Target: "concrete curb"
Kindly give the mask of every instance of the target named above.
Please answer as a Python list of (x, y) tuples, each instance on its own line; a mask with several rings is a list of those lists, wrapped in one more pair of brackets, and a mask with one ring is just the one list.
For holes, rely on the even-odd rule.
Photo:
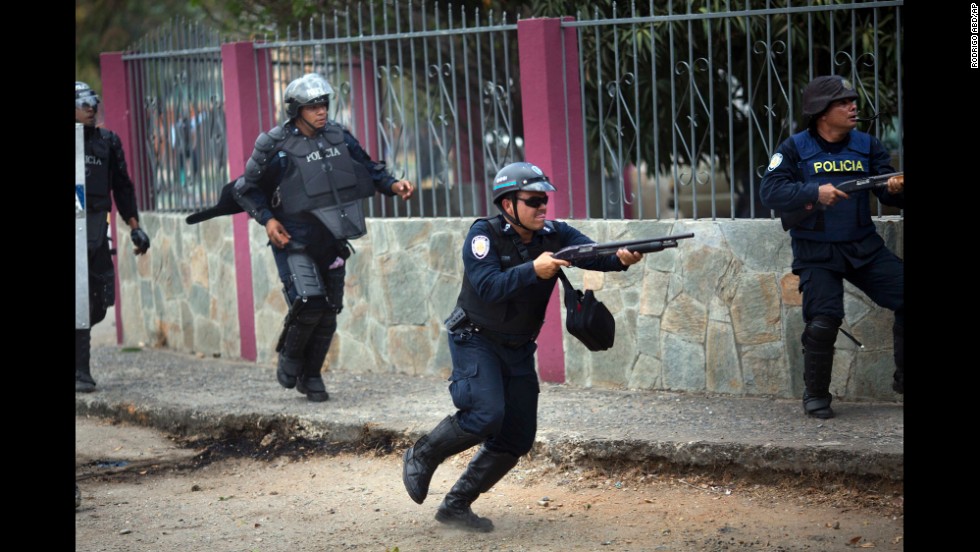
[[(903, 404), (834, 401), (837, 417), (828, 421), (804, 417), (799, 401), (758, 398), (703, 396), (666, 392), (584, 389), (542, 383), (537, 438), (533, 454), (563, 465), (672, 463), (676, 465), (795, 473), (878, 477), (901, 481), (904, 477), (904, 433)], [(234, 433), (252, 436), (257, 442), (271, 435), (303, 437), (312, 441), (401, 448), (413, 442), (453, 410), (445, 379), (394, 374), (353, 374), (336, 371), (324, 373), (331, 399), (325, 403), (309, 403), (302, 394), (277, 386), (273, 367), (249, 362), (202, 358), (163, 350), (148, 349), (132, 352), (112, 346), (96, 346), (92, 353), (92, 373), (99, 385), (96, 393), (76, 394), (76, 415), (114, 419), (156, 428), (175, 435), (200, 435), (216, 438)]]

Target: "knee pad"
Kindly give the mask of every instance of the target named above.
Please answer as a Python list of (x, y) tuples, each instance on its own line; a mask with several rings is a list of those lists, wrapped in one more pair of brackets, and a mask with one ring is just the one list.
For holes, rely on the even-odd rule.
[(805, 349), (815, 352), (825, 352), (833, 350), (841, 320), (822, 315), (818, 315), (806, 325), (802, 337), (802, 342)]
[(307, 298), (322, 298), (326, 296), (326, 290), (321, 276), (312, 257), (298, 249), (288, 252), (287, 261), (293, 286), (298, 297)]

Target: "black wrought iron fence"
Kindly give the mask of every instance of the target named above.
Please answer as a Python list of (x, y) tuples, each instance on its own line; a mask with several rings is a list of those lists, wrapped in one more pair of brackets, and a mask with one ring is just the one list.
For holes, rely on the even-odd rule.
[[(780, 142), (800, 128), (799, 94), (808, 79), (821, 74), (843, 74), (856, 84), (867, 129), (892, 149), (897, 169), (904, 165), (902, 74), (903, 1), (723, 1), (645, 2), (597, 4), (561, 24), (575, 31), (578, 59), (563, 59), (566, 70), (578, 72), (584, 108), (567, 116), (581, 118), (589, 186), (585, 194), (570, 201), (587, 204), (588, 218), (770, 218), (757, 199), (763, 169)], [(380, 198), (371, 202), (371, 216), (479, 216), (487, 213), (486, 183), (501, 165), (524, 158), (523, 95), (534, 92), (521, 88), (517, 19), (448, 6), (395, 2), (382, 12), (360, 4), (306, 21), (255, 43), (255, 50), (267, 53), (265, 105), (256, 115), (263, 130), (283, 120), (281, 97), (287, 82), (307, 72), (321, 72), (338, 92), (330, 116), (348, 126), (376, 158), (383, 159), (397, 176), (412, 179), (419, 187), (418, 201), (403, 203)], [(191, 211), (211, 205), (228, 177), (220, 38), (197, 24), (177, 22), (146, 37), (123, 56), (139, 112), (132, 118), (139, 151), (135, 162), (146, 210)]]
[(195, 211), (213, 204), (221, 187), (228, 179), (224, 102), (222, 79), (221, 41), (216, 32), (196, 23), (174, 20), (169, 26), (158, 29), (142, 39), (124, 57), (131, 96), (129, 104), (137, 107), (131, 118), (137, 153), (129, 157), (132, 175), (140, 189), (141, 211)]

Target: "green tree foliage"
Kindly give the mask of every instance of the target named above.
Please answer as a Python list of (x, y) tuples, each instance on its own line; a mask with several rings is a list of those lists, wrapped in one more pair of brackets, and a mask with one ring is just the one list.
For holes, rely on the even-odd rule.
[(193, 18), (200, 17), (201, 11), (185, 1), (167, 0), (148, 2), (140, 0), (76, 0), (76, 79), (86, 82), (97, 91), (101, 91), (100, 53), (127, 51), (128, 47), (146, 33), (178, 16)]

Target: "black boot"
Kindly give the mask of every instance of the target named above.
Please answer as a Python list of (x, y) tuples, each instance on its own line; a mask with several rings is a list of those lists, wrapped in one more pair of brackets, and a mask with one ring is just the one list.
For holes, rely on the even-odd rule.
[(285, 388), (290, 389), (296, 386), (298, 377), (301, 373), (303, 368), (303, 358), (296, 358), (288, 357), (283, 353), (279, 353), (276, 377), (279, 384)]
[(470, 507), (480, 494), (488, 491), (518, 463), (518, 457), (511, 454), (491, 451), (483, 446), (476, 454), (449, 493), (446, 494), (435, 515), (435, 520), (464, 529), (481, 532), (491, 532), (494, 527), (490, 519), (477, 516)]
[(896, 367), (893, 377), (892, 387), (895, 392), (900, 394), (904, 394), (904, 328), (900, 325), (893, 325), (894, 349), (894, 360)]
[(817, 352), (804, 350), (804, 375), (805, 389), (803, 397), (803, 404), (805, 413), (816, 418), (827, 419), (834, 417), (834, 413), (831, 407), (832, 396), (829, 390), (834, 352)]
[(834, 417), (834, 413), (831, 408), (832, 396), (829, 390), (831, 381), (834, 351), (834, 344), (839, 326), (834, 320), (823, 316), (817, 316), (805, 329), (802, 338), (804, 358), (804, 377), (805, 389), (803, 397), (803, 406), (806, 414), (817, 418), (826, 419)]
[(302, 373), (295, 384), (298, 391), (307, 395), (308, 400), (314, 402), (322, 402), (329, 399), (322, 376), (322, 367), (332, 341), (333, 334), (336, 327), (335, 323), (317, 326), (310, 337), (305, 350)]
[(329, 395), (325, 387), (325, 384), (320, 374), (314, 375), (308, 375), (304, 373), (297, 381), (296, 387), (299, 392), (306, 394), (308, 400), (314, 402), (323, 402), (329, 400)]
[(431, 431), (416, 442), (414, 446), (407, 449), (403, 457), (403, 483), (411, 499), (418, 504), (422, 504), (427, 495), (430, 482), (436, 468), (447, 458), (480, 443), (483, 439), (477, 435), (466, 432), (459, 427), (454, 416), (447, 416)]
[(74, 391), (88, 393), (96, 390), (96, 383), (90, 373), (91, 335), (91, 329), (75, 329), (76, 341), (75, 358), (76, 368), (75, 372), (76, 382), (76, 387)]
[(284, 387), (288, 389), (294, 388), (297, 383), (297, 379), (303, 371), (305, 352), (310, 337), (314, 330), (317, 319), (308, 320), (303, 318), (307, 313), (299, 313), (285, 330), (285, 337), (279, 353), (277, 372), (277, 381)]

